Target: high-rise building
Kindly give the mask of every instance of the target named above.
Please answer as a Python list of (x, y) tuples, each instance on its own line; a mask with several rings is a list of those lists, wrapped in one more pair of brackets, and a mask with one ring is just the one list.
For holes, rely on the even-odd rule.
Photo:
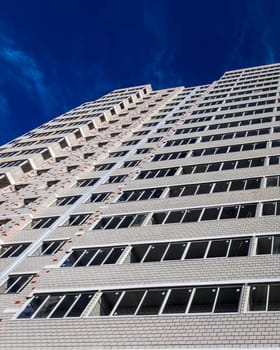
[(116, 90), (93, 102), (87, 102), (8, 143), (0, 148), (1, 187), (0, 222), (0, 349), (106, 348), (111, 349), (216, 348), (280, 347), (280, 174), (280, 64), (276, 64), (226, 72), (220, 79), (208, 85), (193, 87), (180, 87), (155, 91), (148, 85)]

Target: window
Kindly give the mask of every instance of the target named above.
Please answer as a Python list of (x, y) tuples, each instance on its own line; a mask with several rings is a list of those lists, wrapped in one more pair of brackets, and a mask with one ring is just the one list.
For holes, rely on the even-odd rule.
[(115, 164), (116, 163), (107, 163), (109, 164), (104, 164), (96, 165), (95, 168), (96, 171), (103, 171), (111, 169)]
[(74, 204), (81, 196), (67, 196), (69, 197), (65, 197), (57, 198), (56, 205), (61, 206)]
[(195, 143), (197, 140), (197, 138), (187, 138), (185, 139), (178, 139), (167, 141), (164, 146), (165, 147), (171, 147), (184, 145), (191, 144)]
[(109, 184), (122, 182), (126, 179), (127, 175), (116, 175), (114, 176), (110, 176), (106, 182), (105, 183), (105, 184)]
[(77, 249), (73, 249), (71, 253), (64, 262), (61, 266), (64, 267), (69, 267), (90, 266), (108, 264), (116, 264), (119, 258), (124, 251), (124, 247), (103, 247), (101, 248), (97, 248)]
[(100, 220), (93, 229), (93, 230), (102, 229), (112, 229), (127, 228), (136, 226), (140, 226), (143, 222), (147, 215), (146, 213), (140, 214), (122, 215), (110, 217), (105, 217)]
[(254, 217), (256, 212), (256, 204), (248, 204), (242, 205), (237, 205), (228, 206), (220, 207), (215, 207), (192, 209), (193, 208), (177, 211), (173, 211), (157, 212), (153, 214), (149, 223), (147, 224), (154, 225), (158, 224), (181, 223), (211, 220), (236, 219), (247, 218)]
[(148, 138), (147, 143), (149, 143), (158, 142), (162, 140), (162, 137), (151, 137), (153, 138)]
[(91, 300), (95, 293), (83, 292), (81, 293), (70, 293), (64, 294), (60, 293), (54, 294), (40, 294), (34, 295), (31, 300), (17, 318), (57, 318), (80, 317), (83, 313)]
[(6, 280), (4, 284), (1, 285), (0, 289), (1, 293), (11, 294), (14, 293), (18, 293), (22, 290), (23, 290), (26, 285), (31, 281), (34, 276), (33, 274), (16, 274), (14, 275), (9, 275), (8, 279)]
[(121, 196), (118, 201), (127, 201), (125, 202), (132, 201), (147, 200), (161, 198), (159, 197), (163, 194), (164, 190), (163, 188), (157, 188), (155, 189), (136, 190), (132, 191), (125, 191)]
[(268, 236), (258, 237), (256, 253), (257, 255), (272, 254), (280, 254), (280, 235), (271, 235), (273, 236)]
[(15, 244), (3, 244), (0, 249), (0, 258), (16, 257), (20, 255), (30, 244), (31, 243), (19, 243)]
[(250, 286), (249, 305), (249, 311), (253, 311), (255, 312), (260, 311), (264, 311), (268, 312), (270, 311), (274, 312), (276, 311), (280, 311), (280, 283), (273, 283), (271, 284), (258, 284)]
[(280, 201), (270, 201), (272, 202), (267, 202), (263, 203), (262, 214), (263, 216), (272, 215), (280, 215)]
[(110, 157), (120, 157), (124, 156), (129, 152), (127, 151), (121, 151), (117, 152), (114, 152), (110, 154)]
[(161, 243), (133, 245), (130, 255), (130, 263), (143, 263), (157, 261), (193, 259), (229, 257), (247, 256), (250, 243), (250, 238), (234, 238), (232, 239), (223, 239), (199, 241), (183, 242)]
[(236, 286), (221, 286), (199, 287), (156, 288), (107, 291), (103, 292), (97, 304), (93, 310), (92, 315), (104, 316), (139, 315), (179, 314), (194, 313), (219, 313), (238, 312), (242, 285)]
[(188, 157), (189, 153), (191, 157), (198, 157), (212, 155), (222, 154), (227, 153), (247, 151), (251, 150), (262, 149), (267, 147), (267, 142), (258, 142), (256, 143), (250, 143), (238, 145), (226, 146), (213, 148), (199, 149), (193, 150), (190, 152), (185, 151), (169, 153), (156, 154), (152, 159), (151, 162), (157, 161), (161, 161), (177, 159)]
[(280, 185), (280, 176), (278, 175), (274, 176), (270, 176), (266, 178), (266, 187), (279, 187)]
[(138, 149), (136, 150), (136, 154), (144, 154), (148, 153), (151, 149), (152, 148), (141, 148), (143, 149)]
[(93, 214), (91, 213), (86, 213), (88, 214), (84, 214), (70, 215), (69, 219), (62, 225), (64, 226), (74, 226), (81, 225)]
[(96, 178), (91, 178), (93, 179), (83, 179), (78, 181), (77, 184), (78, 187), (85, 187), (92, 186), (100, 179)]
[(29, 161), (25, 160), (16, 160), (18, 161), (13, 161), (1, 162), (0, 164), (0, 168), (10, 167), (19, 166), (24, 165), (22, 164)]
[(261, 158), (246, 159), (220, 162), (212, 163), (200, 164), (189, 166), (184, 166), (182, 169), (182, 174), (187, 174), (200, 173), (218, 171), (231, 170), (243, 168), (247, 168), (263, 166), (264, 164), (265, 158), (263, 157)]
[(51, 226), (58, 218), (59, 217), (43, 217), (45, 218), (41, 218), (32, 220), (31, 228), (34, 229), (38, 229), (47, 228)]
[(90, 203), (97, 202), (101, 202), (106, 200), (111, 194), (111, 192), (106, 192), (102, 193), (95, 193), (91, 195), (90, 199)]
[(138, 136), (147, 135), (149, 132), (149, 130), (146, 130), (142, 131), (138, 131), (133, 133), (133, 136)]
[(206, 128), (206, 126), (199, 126), (201, 127), (186, 128), (182, 129), (178, 129), (175, 133), (175, 135), (190, 133), (199, 132), (204, 131)]
[[(171, 211), (153, 212), (151, 218), (147, 225), (154, 225), (163, 224), (180, 223), (193, 222), (211, 220), (236, 219), (248, 218), (255, 217), (257, 204), (255, 203), (251, 203), (247, 204), (239, 204), (228, 206), (200, 208), (193, 208)], [(135, 213), (135, 214), (112, 216), (102, 218), (92, 230), (101, 229), (106, 229), (125, 228), (133, 226), (140, 226), (149, 213)]]
[(133, 167), (134, 167), (140, 164), (141, 161), (139, 160), (134, 160), (130, 161), (124, 162), (122, 167), (124, 168)]
[(151, 161), (154, 162), (158, 161), (162, 161), (178, 159), (186, 158), (187, 157), (189, 152), (185, 151), (182, 151), (178, 152), (168, 153), (158, 154), (154, 155), (154, 156)]
[(48, 241), (43, 241), (42, 245), (40, 247), (33, 255), (34, 256), (49, 255), (53, 255), (67, 242), (64, 240), (52, 240)]
[(137, 180), (142, 179), (154, 178), (163, 177), (174, 176), (177, 171), (178, 171), (179, 167), (176, 167), (172, 168), (167, 168), (152, 170), (145, 170), (140, 172), (137, 178)]
[(195, 195), (213, 193), (232, 191), (241, 190), (247, 190), (260, 188), (261, 178), (254, 178), (256, 179), (251, 179), (233, 180), (217, 182), (209, 183), (193, 184), (189, 185), (173, 186), (169, 187), (169, 192), (167, 193), (167, 197), (179, 197), (189, 195)]
[(130, 141), (126, 141), (121, 144), (121, 146), (128, 146), (135, 145), (141, 140), (132, 140)]

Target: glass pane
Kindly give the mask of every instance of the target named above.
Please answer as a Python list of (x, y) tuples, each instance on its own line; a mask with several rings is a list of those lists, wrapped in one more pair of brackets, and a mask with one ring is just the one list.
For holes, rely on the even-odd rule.
[(85, 293), (86, 294), (81, 294), (77, 301), (74, 305), (71, 310), (67, 315), (66, 317), (79, 317), (83, 312), (93, 296), (93, 294), (89, 294)]
[(269, 299), (268, 304), (268, 311), (280, 311), (280, 285), (272, 285), (274, 284), (270, 285)]
[(226, 192), (229, 184), (229, 182), (225, 182), (227, 181), (223, 182), (218, 182), (215, 184), (212, 192), (215, 193), (222, 192)]
[(256, 209), (256, 205), (254, 204), (250, 205), (241, 205), (241, 207), (239, 213), (238, 218), (248, 218), (255, 217)]
[(276, 202), (266, 202), (268, 203), (264, 203), (263, 206), (262, 214), (263, 216), (270, 215), (275, 215), (276, 209)]
[(189, 313), (197, 313), (212, 312), (213, 306), (213, 305), (217, 291), (217, 289), (215, 288), (197, 288), (195, 292), (194, 298), (193, 298), (191, 306), (189, 310)]
[(96, 253), (97, 251), (97, 249), (88, 249), (90, 250), (85, 250), (81, 257), (75, 266), (86, 266)]
[(137, 315), (147, 315), (158, 314), (159, 311), (163, 301), (166, 295), (167, 290), (149, 290), (145, 296), (140, 308), (137, 313)]
[(170, 245), (166, 254), (163, 260), (177, 260), (181, 259), (183, 253), (186, 247), (186, 244), (184, 243), (173, 243), (175, 244), (170, 244)]
[(272, 237), (270, 236), (266, 236), (268, 237), (264, 237), (258, 238), (257, 248), (257, 252), (255, 252), (259, 255), (266, 254), (271, 254), (272, 242)]
[(145, 258), (144, 261), (145, 262), (160, 261), (167, 247), (167, 243), (165, 244), (158, 244), (151, 246), (148, 253)]
[(59, 305), (50, 317), (51, 318), (59, 318), (63, 317), (72, 305), (75, 300), (75, 295), (73, 294), (71, 295), (66, 295), (62, 302)]
[(165, 224), (174, 223), (179, 223), (182, 219), (185, 212), (186, 211), (173, 211), (175, 212), (170, 212), (165, 222)]
[(248, 179), (245, 187), (246, 190), (254, 189), (258, 189), (260, 186), (260, 179)]
[(221, 287), (219, 291), (219, 293), (214, 312), (216, 313), (229, 312), (237, 312), (238, 310), (241, 291), (241, 288), (231, 287)]
[(189, 259), (202, 258), (204, 257), (206, 249), (208, 245), (208, 241), (203, 241), (205, 242), (194, 242), (190, 244), (188, 251), (186, 255), (185, 259)]
[[(91, 254), (91, 257), (95, 256), (94, 257), (92, 261), (90, 261), (89, 266), (97, 265), (101, 265), (107, 256), (110, 250), (109, 248), (102, 248), (100, 249), (99, 249), (97, 254)], [(89, 262), (88, 260), (87, 264)]]
[(237, 166), (237, 168), (248, 168), (250, 165), (250, 161), (249, 159), (246, 159), (238, 161)]
[(105, 316), (110, 315), (113, 309), (121, 294), (121, 292), (112, 291), (110, 292), (103, 292), (101, 297), (99, 301), (100, 308), (99, 312), (100, 316)]
[(221, 208), (209, 208), (205, 209), (202, 216), (201, 221), (208, 220), (217, 220), (220, 209)]
[(280, 254), (280, 236), (274, 236), (273, 252), (273, 254)]
[(192, 290), (193, 289), (187, 289), (180, 288), (176, 289), (173, 289), (170, 294), (167, 301), (163, 311), (163, 315), (164, 314), (185, 313)]
[(252, 311), (264, 311), (266, 308), (266, 302), (267, 290), (267, 286), (265, 285), (258, 285), (254, 286), (251, 286), (250, 290), (249, 303), (249, 310)]
[(143, 296), (145, 291), (144, 290), (140, 291), (135, 291), (131, 290), (133, 291), (126, 291), (117, 308), (114, 313), (114, 315), (131, 315), (135, 314), (137, 308)]
[(208, 194), (210, 191), (212, 186), (211, 182), (210, 184), (200, 184), (198, 189), (197, 194)]
[(109, 255), (104, 262), (104, 264), (115, 264), (121, 255), (124, 250), (124, 248), (115, 248), (113, 249), (112, 249)]
[(225, 207), (222, 209), (222, 213), (220, 218), (223, 219), (227, 219), (236, 218), (238, 211), (238, 207), (236, 206), (232, 206), (230, 207)]
[(266, 187), (277, 187), (278, 183), (278, 176), (270, 176), (272, 177), (268, 177), (266, 183)]
[(243, 190), (245, 185), (245, 180), (235, 180), (233, 182), (232, 180), (229, 190), (230, 191)]
[(227, 254), (227, 252), (229, 244), (229, 240), (220, 240), (216, 241), (212, 241), (210, 244), (210, 247), (208, 251), (207, 258), (220, 257), (225, 257)]
[(36, 295), (38, 296), (34, 296), (32, 300), (30, 302), (25, 308), (19, 315), (17, 318), (31, 318), (32, 316), (35, 312), (40, 306), (43, 303), (47, 296), (45, 295)]
[(230, 257), (243, 256), (247, 256), (248, 254), (249, 247), (250, 241), (249, 239), (233, 239), (231, 243), (230, 250), (228, 256)]
[(47, 301), (42, 306), (38, 312), (35, 316), (35, 318), (47, 318), (50, 313), (61, 299), (63, 295), (50, 295)]
[(187, 222), (194, 222), (198, 221), (199, 218), (202, 210), (200, 209), (190, 209), (192, 210), (187, 210), (182, 222), (184, 223)]

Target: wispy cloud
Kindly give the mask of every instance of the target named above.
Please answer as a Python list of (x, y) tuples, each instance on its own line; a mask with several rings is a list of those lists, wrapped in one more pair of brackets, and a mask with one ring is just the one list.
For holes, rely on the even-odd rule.
[[(47, 106), (48, 94), (48, 90), (46, 85), (44, 81), (44, 75), (39, 65), (36, 61), (34, 57), (21, 49), (17, 47), (16, 43), (10, 38), (2, 34), (0, 37), (0, 58), (2, 61), (2, 66), (5, 66), (6, 69), (6, 77), (4, 74), (0, 80), (7, 78), (7, 74), (13, 81), (19, 84), (30, 93), (36, 94), (45, 107)], [(11, 72), (9, 75), (7, 72)]]
[(146, 30), (154, 41), (154, 51), (148, 64), (144, 68), (144, 77), (147, 81), (152, 83), (157, 88), (162, 88), (168, 86), (179, 85), (182, 83), (179, 75), (174, 68), (176, 67), (175, 61), (176, 51), (175, 47), (170, 47), (169, 33), (168, 12), (165, 4), (161, 1), (153, 1), (151, 2), (142, 2), (142, 7), (141, 8), (144, 25)]
[(9, 65), (17, 69), (18, 77), (18, 81), (27, 89), (31, 91), (35, 91), (43, 100), (46, 96), (47, 90), (45, 85), (43, 81), (43, 74), (39, 67), (34, 58), (23, 51), (12, 47), (8, 47), (0, 44), (0, 57)]
[(234, 46), (230, 54), (230, 64), (233, 66), (249, 66), (265, 64), (271, 64), (276, 62), (277, 51), (274, 40), (275, 34), (278, 38), (278, 33), (270, 18), (268, 18), (264, 6), (268, 6), (266, 2), (255, 0), (254, 2), (250, 1), (244, 1), (245, 11), (245, 16), (240, 18), (240, 22), (238, 28), (235, 33), (236, 40), (235, 41)]
[(0, 96), (4, 94), (5, 96), (5, 91), (3, 89), (7, 83), (20, 87), (27, 95), (29, 97), (32, 104), (39, 104), (42, 111), (42, 115), (46, 116), (53, 112), (54, 107), (57, 107), (59, 101), (63, 106), (63, 97), (55, 83), (47, 83), (46, 74), (43, 67), (33, 53), (28, 52), (22, 48), (8, 31), (3, 30), (0, 34), (0, 61), (2, 73), (0, 76)]

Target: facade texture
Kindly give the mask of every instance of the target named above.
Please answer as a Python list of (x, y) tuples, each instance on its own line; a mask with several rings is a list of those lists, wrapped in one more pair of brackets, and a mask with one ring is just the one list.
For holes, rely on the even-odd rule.
[(147, 349), (180, 348), (280, 348), (280, 342), (280, 171), (280, 64), (226, 72), (219, 80), (208, 85), (193, 87), (180, 87), (155, 91), (148, 85), (114, 91), (95, 101), (85, 103), (16, 139), (0, 148), (0, 185), (1, 189), (0, 220), (0, 349), (62, 348)]

